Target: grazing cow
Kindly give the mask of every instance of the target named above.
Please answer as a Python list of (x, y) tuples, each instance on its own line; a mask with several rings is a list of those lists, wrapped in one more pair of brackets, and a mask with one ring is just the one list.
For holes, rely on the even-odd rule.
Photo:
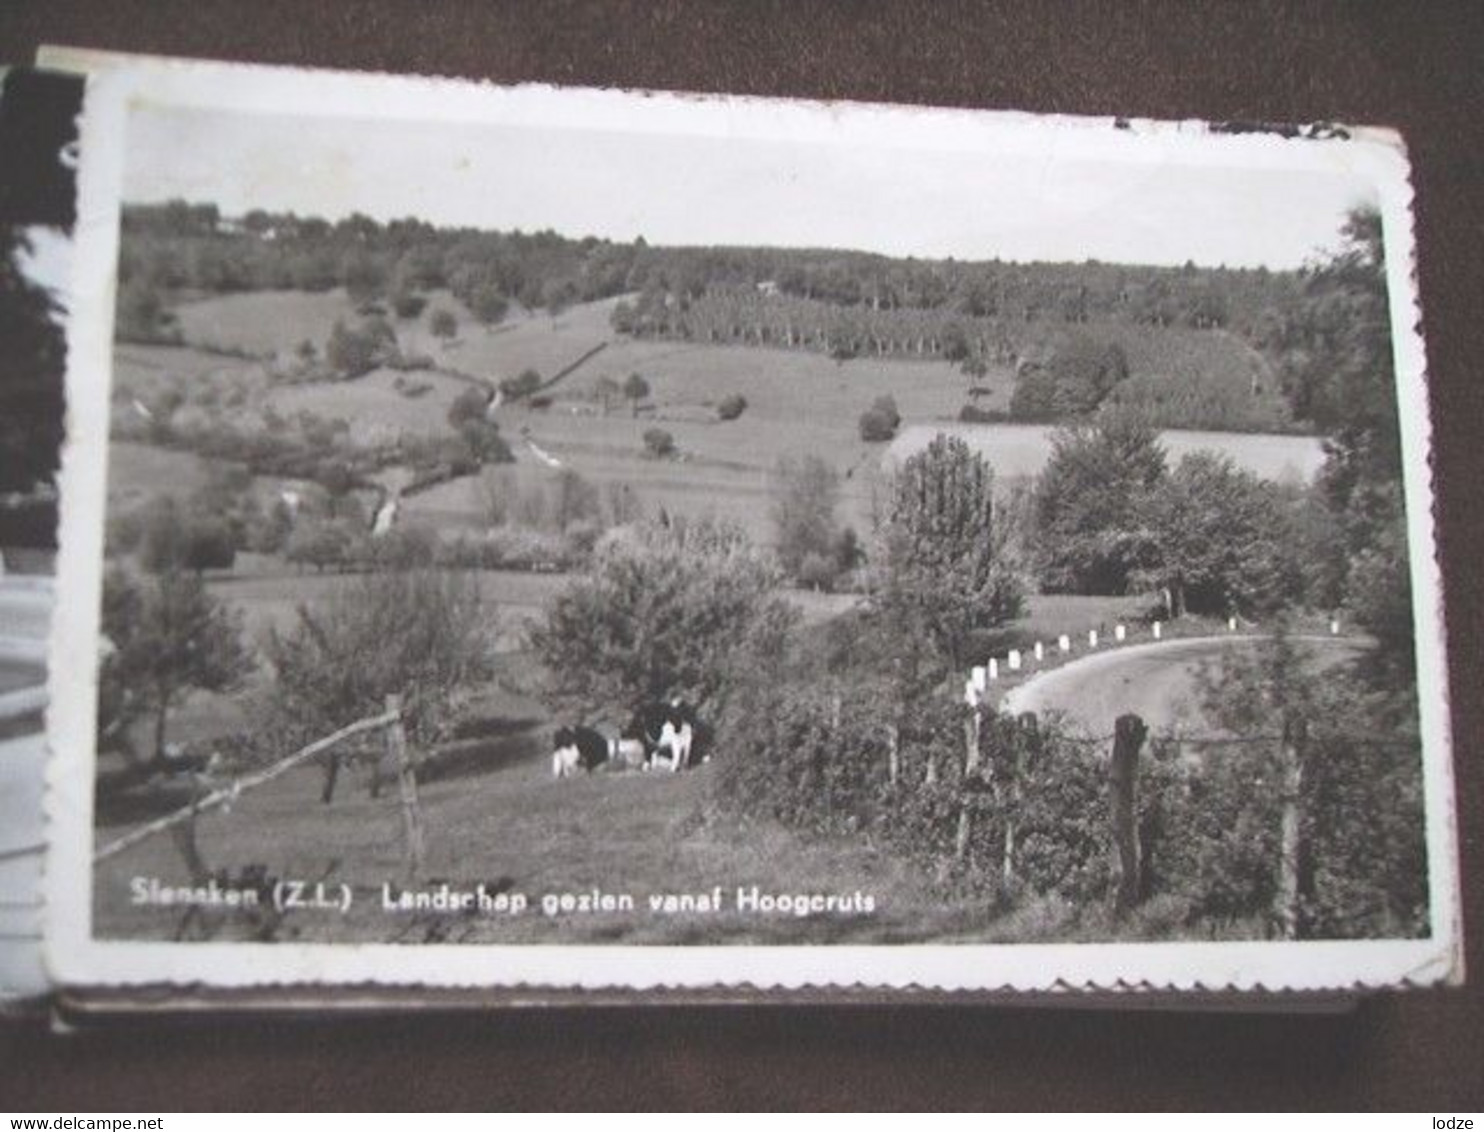
[(691, 766), (698, 723), (693, 708), (677, 697), (668, 703), (651, 703), (639, 707), (625, 734), (636, 738), (644, 744), (646, 751), (646, 769), (653, 769), (663, 758), (673, 773)]
[(660, 746), (670, 751), (670, 768), (673, 773), (689, 767), (694, 730), (691, 724), (671, 718), (667, 720), (662, 730)]
[(635, 739), (644, 746), (644, 769), (653, 769), (662, 744), (665, 729), (669, 716), (669, 709), (664, 703), (652, 702), (640, 706), (635, 712), (628, 725), (622, 732), (623, 737)]
[(608, 740), (600, 733), (589, 727), (579, 725), (559, 728), (554, 735), (552, 763), (553, 777), (560, 779), (576, 773), (579, 768), (589, 773), (608, 760), (610, 748)]

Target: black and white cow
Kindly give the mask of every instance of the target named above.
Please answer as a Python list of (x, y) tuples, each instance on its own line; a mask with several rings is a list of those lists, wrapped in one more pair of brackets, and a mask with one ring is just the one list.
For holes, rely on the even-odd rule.
[(580, 769), (589, 773), (609, 760), (611, 742), (599, 732), (589, 727), (577, 725), (559, 728), (554, 734), (552, 762), (553, 776), (558, 779), (574, 774)]
[(691, 766), (694, 740), (698, 726), (694, 711), (684, 701), (677, 698), (668, 703), (655, 702), (643, 705), (637, 710), (624, 734), (636, 738), (644, 744), (646, 752), (646, 769), (653, 769), (663, 762), (671, 772), (677, 772)]

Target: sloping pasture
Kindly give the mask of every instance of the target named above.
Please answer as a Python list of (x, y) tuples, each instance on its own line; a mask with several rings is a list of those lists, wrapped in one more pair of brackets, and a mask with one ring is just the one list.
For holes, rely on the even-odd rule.
[(321, 349), (337, 319), (351, 326), (359, 319), (354, 305), (341, 287), (323, 292), (293, 291), (264, 291), (219, 295), (180, 304), (174, 311), (183, 339), (190, 344), (242, 351), (259, 356), (291, 353), (306, 339)]
[[(341, 418), (350, 425), (351, 436), (357, 443), (372, 444), (392, 440), (404, 432), (422, 435), (449, 433), (447, 413), (454, 399), (469, 386), (463, 381), (428, 371), (401, 373), (383, 367), (350, 381), (330, 383), (322, 382), (283, 385), (273, 388), (266, 401), (285, 418), (306, 410), (328, 419)], [(410, 397), (402, 389), (418, 386), (428, 386), (427, 391)], [(399, 378), (404, 388), (398, 388)]]
[[(952, 935), (988, 921), (987, 909), (939, 905), (902, 863), (860, 839), (804, 841), (763, 818), (742, 824), (712, 816), (707, 801), (714, 767), (683, 774), (602, 773), (556, 782), (538, 740), (534, 751), (492, 774), (427, 781), (419, 789), (428, 846), (424, 882), (522, 892), (532, 903), (521, 916), (387, 913), (381, 906), (381, 885), (400, 887), (402, 828), (394, 791), (372, 801), (356, 775), (345, 779), (331, 806), (318, 801), (322, 776), (315, 767), (301, 769), (238, 799), (230, 813), (202, 817), (197, 842), (211, 867), (265, 866), (271, 876), (349, 884), (355, 895), (349, 915), (309, 909), (290, 913), (277, 938), (306, 941), (696, 944), (700, 943), (904, 942)], [(169, 836), (156, 836), (99, 867), (95, 874), (95, 925), (101, 938), (169, 939), (183, 918), (180, 909), (133, 905), (128, 898), (131, 877), (153, 877), (168, 885), (189, 882)], [(736, 912), (657, 914), (648, 909), (647, 896), (707, 892), (721, 885), (727, 908), (740, 885), (772, 893), (868, 893), (879, 909), (871, 916), (740, 915)], [(540, 909), (541, 895), (594, 891), (634, 896), (634, 911), (546, 916)], [(247, 928), (240, 922), (222, 926), (222, 938), (240, 937)], [(100, 842), (121, 834), (122, 829), (100, 830)]]

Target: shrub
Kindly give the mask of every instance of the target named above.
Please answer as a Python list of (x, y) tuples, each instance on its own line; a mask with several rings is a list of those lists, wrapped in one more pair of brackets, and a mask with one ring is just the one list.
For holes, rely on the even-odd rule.
[(207, 569), (228, 569), (234, 564), (237, 544), (232, 528), (225, 518), (181, 506), (173, 497), (164, 497), (149, 509), (143, 518), (139, 542), (140, 565), (149, 573), (160, 574), (187, 571), (201, 572)]
[(673, 435), (664, 429), (654, 427), (644, 431), (643, 438), (647, 454), (658, 459), (669, 459), (678, 453)]
[(1011, 419), (1010, 415), (1000, 410), (983, 407), (970, 403), (961, 407), (957, 418), (963, 423), (997, 423)]
[[(798, 460), (781, 460), (773, 476), (771, 515), (775, 531), (775, 547), (783, 570), (803, 584), (818, 587), (826, 586), (834, 573), (823, 570), (839, 530), (837, 514), (840, 492), (840, 479), (834, 469), (819, 457), (810, 455)], [(803, 563), (810, 558), (815, 560), (806, 582)]]
[[(495, 423), (482, 419), (465, 421), (459, 428), (459, 435), (465, 446), (473, 466), (466, 469), (472, 471), (484, 464), (514, 462), (514, 455)], [(455, 463), (465, 465), (469, 462), (455, 459)]]
[(496, 324), (504, 318), (509, 308), (509, 301), (496, 284), (486, 282), (476, 286), (464, 297), (471, 314), (479, 321), (487, 325)]
[(430, 317), (429, 326), (431, 333), (437, 337), (447, 339), (455, 337), (458, 331), (458, 322), (456, 316), (451, 312), (442, 308), (433, 311)]
[(506, 398), (517, 399), (530, 396), (541, 388), (542, 379), (539, 373), (533, 369), (527, 368), (516, 377), (502, 380), (499, 384), (499, 388)]
[(502, 527), (477, 538), (463, 537), (442, 541), (435, 546), (435, 561), (440, 567), (470, 569), (498, 569), (549, 572), (568, 570), (580, 564), (586, 558), (579, 541), (563, 535), (526, 528)]
[(157, 289), (142, 279), (132, 279), (119, 288), (116, 306), (115, 336), (121, 341), (144, 343), (176, 343), (180, 341), (180, 333), (174, 315), (167, 311)]
[(457, 428), (470, 421), (484, 421), (490, 401), (490, 396), (486, 388), (472, 385), (459, 393), (450, 406), (447, 415), (447, 420), (452, 427)]
[(895, 436), (901, 419), (893, 398), (886, 394), (878, 399), (859, 417), (859, 430), (862, 440), (873, 443), (891, 441)]
[(1011, 416), (1024, 420), (1055, 420), (1089, 414), (1130, 374), (1127, 358), (1121, 346), (1078, 333), (1063, 339), (1043, 363), (1030, 362), (1021, 366), (1011, 402)]
[(365, 321), (360, 328), (348, 329), (339, 319), (334, 323), (330, 338), (325, 349), (325, 361), (340, 377), (351, 378), (360, 376), (397, 356), (395, 333), (383, 317), (377, 316)]
[(414, 292), (402, 292), (393, 297), (392, 308), (397, 317), (405, 319), (413, 319), (418, 317), (426, 307), (427, 301), (426, 297)]
[(396, 355), (388, 359), (385, 363), (388, 368), (399, 371), (413, 371), (430, 369), (434, 367), (434, 360), (430, 355), (422, 353), (405, 353), (399, 351)]
[(396, 527), (370, 539), (367, 548), (371, 562), (381, 569), (404, 570), (431, 566), (434, 562), (437, 540), (432, 532), (422, 528)]
[(795, 571), (795, 579), (802, 587), (826, 592), (832, 589), (837, 573), (837, 564), (832, 558), (816, 552), (811, 552), (805, 555)]
[(730, 421), (739, 418), (745, 411), (748, 406), (746, 398), (740, 394), (732, 394), (723, 399), (717, 409), (718, 418), (723, 421)]
[(350, 562), (356, 541), (355, 534), (345, 523), (301, 518), (295, 525), (284, 551), (287, 560), (297, 565), (311, 565), (320, 573), (328, 567), (341, 568)]
[(340, 266), (341, 281), (352, 301), (359, 305), (367, 305), (384, 291), (387, 279), (387, 272), (384, 264), (371, 255), (359, 249), (353, 249), (344, 256)]

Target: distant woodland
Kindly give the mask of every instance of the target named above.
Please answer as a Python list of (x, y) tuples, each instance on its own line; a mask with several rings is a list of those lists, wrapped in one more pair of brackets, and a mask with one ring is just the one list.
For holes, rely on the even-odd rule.
[[(518, 307), (557, 315), (573, 305), (622, 296), (613, 313), (613, 329), (627, 335), (817, 351), (843, 362), (866, 355), (944, 360), (961, 366), (969, 384), (987, 372), (1012, 370), (1017, 383), (1010, 418), (1056, 422), (1085, 416), (1106, 402), (1135, 408), (1160, 426), (1249, 431), (1325, 431), (1332, 426), (1321, 394), (1284, 359), (1311, 346), (1295, 313), (1314, 284), (1312, 272), (1196, 267), (903, 259), (853, 251), (754, 247), (663, 247), (560, 235), (437, 227), (415, 218), (382, 223), (359, 214), (337, 221), (260, 211), (225, 218), (215, 206), (178, 202), (125, 208), (120, 259), (119, 337), (135, 341), (170, 341), (171, 305), (193, 297), (258, 290), (325, 291), (342, 286), (356, 303), (404, 318), (419, 317), (431, 292), (450, 291), (480, 323), (497, 324)], [(1005, 413), (978, 413), (971, 395), (964, 419), (997, 419)]]

